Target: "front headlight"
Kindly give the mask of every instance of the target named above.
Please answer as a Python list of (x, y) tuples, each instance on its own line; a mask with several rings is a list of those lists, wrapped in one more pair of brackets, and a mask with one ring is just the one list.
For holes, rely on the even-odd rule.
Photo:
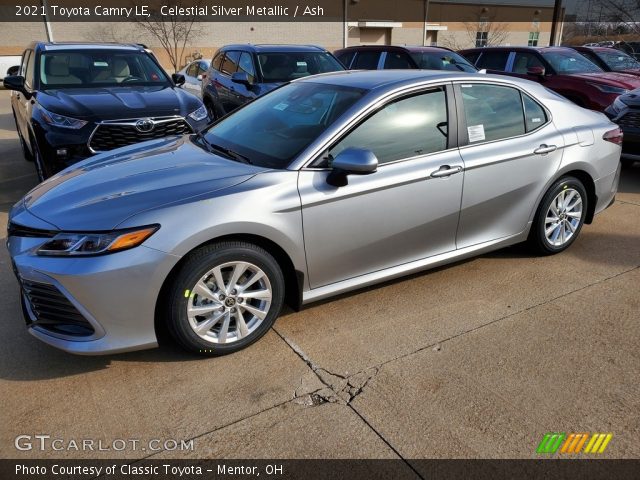
[(602, 84), (587, 82), (590, 85), (596, 88), (602, 92), (604, 93), (615, 94), (623, 94), (628, 92), (630, 90), (628, 90), (624, 88), (618, 87)]
[(207, 116), (207, 112), (206, 107), (203, 105), (188, 115), (189, 117), (195, 121), (200, 121), (206, 118)]
[(37, 255), (50, 256), (74, 256), (107, 254), (135, 247), (141, 244), (154, 233), (159, 229), (159, 225), (153, 225), (132, 230), (132, 229), (103, 233), (87, 232), (89, 233), (60, 233), (44, 244), (37, 251)]
[(51, 125), (63, 128), (74, 129), (79, 129), (86, 125), (87, 121), (77, 119), (65, 116), (50, 112), (42, 107), (40, 107), (41, 114), (45, 122)]

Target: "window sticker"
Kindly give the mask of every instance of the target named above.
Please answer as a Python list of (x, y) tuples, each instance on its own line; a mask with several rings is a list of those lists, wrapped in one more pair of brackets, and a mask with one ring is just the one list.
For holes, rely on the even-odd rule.
[(468, 126), (467, 131), (468, 129), (468, 137), (470, 142), (476, 142), (485, 140), (485, 133), (483, 123), (478, 125)]
[(273, 107), (274, 109), (282, 111), (286, 110), (289, 105), (286, 103), (283, 102), (278, 104)]
[(531, 119), (531, 122), (534, 123), (539, 123), (543, 120), (539, 117), (535, 117)]
[(94, 61), (94, 66), (97, 67), (107, 67), (110, 65), (107, 62), (103, 61)]

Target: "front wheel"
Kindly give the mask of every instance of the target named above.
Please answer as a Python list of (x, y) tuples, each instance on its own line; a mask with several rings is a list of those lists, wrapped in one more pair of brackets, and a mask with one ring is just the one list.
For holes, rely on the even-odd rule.
[(566, 176), (557, 181), (547, 192), (540, 203), (532, 228), (529, 239), (530, 245), (539, 253), (545, 255), (555, 254), (563, 251), (574, 242), (581, 230), (586, 216), (588, 199), (584, 186), (577, 178)]
[(284, 279), (280, 267), (270, 254), (258, 246), (243, 242), (222, 242), (200, 248), (191, 254), (176, 276), (170, 289), (167, 322), (169, 329), (176, 340), (186, 349), (202, 355), (217, 356), (235, 352), (251, 344), (263, 336), (274, 323), (282, 308), (284, 297)]

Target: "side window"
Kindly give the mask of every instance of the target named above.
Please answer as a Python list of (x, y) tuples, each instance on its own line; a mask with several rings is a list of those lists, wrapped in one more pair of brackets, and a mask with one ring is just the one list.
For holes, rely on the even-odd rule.
[(373, 70), (377, 69), (380, 53), (381, 52), (369, 51), (359, 51), (356, 56), (354, 65), (350, 68), (355, 69)]
[(224, 53), (222, 52), (218, 52), (212, 61), (212, 67), (216, 70), (220, 71), (224, 57)]
[(346, 52), (341, 52), (337, 57), (338, 60), (347, 68), (349, 68), (355, 54), (355, 51), (344, 51)]
[(531, 67), (540, 66), (544, 66), (543, 62), (534, 54), (520, 52), (516, 52), (513, 67), (512, 69), (513, 73), (523, 74), (527, 74), (527, 69)]
[(524, 108), (526, 131), (531, 132), (546, 124), (548, 119), (544, 108), (529, 96), (523, 93), (522, 96)]
[(252, 54), (244, 51), (241, 55), (239, 62), (239, 66), (238, 71), (244, 72), (248, 74), (250, 81), (253, 81), (255, 77), (255, 69), (252, 57)]
[(471, 51), (473, 52), (463, 53), (462, 56), (464, 57), (471, 63), (475, 65), (481, 52), (477, 51)]
[(30, 54), (27, 63), (26, 67), (26, 71), (24, 75), (25, 79), (25, 85), (31, 89), (33, 85), (34, 75), (35, 59), (35, 55), (33, 51), (29, 51)]
[(387, 105), (372, 115), (348, 134), (329, 150), (330, 157), (334, 158), (345, 149), (351, 147), (368, 149), (375, 153), (380, 164), (388, 163), (393, 161), (445, 150), (447, 146), (447, 112), (446, 95), (443, 87), (423, 93), (401, 99)]
[(470, 144), (507, 138), (524, 134), (525, 130), (524, 114), (520, 93), (517, 89), (509, 87), (483, 84), (462, 84), (461, 88), (469, 142)]
[(240, 53), (239, 51), (231, 51), (226, 53), (225, 59), (222, 65), (221, 71), (223, 74), (230, 75), (236, 72), (237, 70)]
[(402, 52), (387, 52), (386, 58), (384, 64), (384, 69), (410, 69), (414, 68), (409, 57), (406, 53)]
[(501, 71), (505, 71), (506, 67), (506, 63), (509, 55), (509, 51), (497, 51), (487, 50), (483, 51), (476, 65), (479, 69), (488, 69)]
[(195, 62), (191, 64), (186, 71), (187, 75), (192, 76), (190, 77), (195, 77), (199, 74), (197, 73), (198, 69), (198, 64), (199, 63)]

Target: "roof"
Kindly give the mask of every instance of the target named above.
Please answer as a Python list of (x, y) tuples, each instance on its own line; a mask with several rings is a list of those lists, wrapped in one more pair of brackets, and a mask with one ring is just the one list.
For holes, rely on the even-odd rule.
[(555, 51), (562, 51), (573, 50), (571, 47), (557, 46), (540, 47), (518, 46), (491, 46), (487, 47), (480, 47), (465, 49), (460, 50), (458, 53), (467, 52), (499, 51), (536, 51), (540, 52)]
[(430, 51), (434, 52), (449, 51), (449, 52), (454, 51), (446, 47), (426, 46), (410, 46), (388, 45), (362, 45), (360, 46), (352, 46), (336, 50), (336, 52), (342, 52), (362, 50), (383, 51), (397, 51), (420, 52), (426, 52)]
[(45, 51), (57, 51), (74, 49), (75, 50), (87, 49), (94, 50), (98, 49), (111, 50), (118, 50), (141, 51), (145, 49), (142, 45), (134, 44), (106, 43), (102, 42), (36, 42), (33, 44)]
[(247, 51), (252, 51), (256, 53), (279, 52), (325, 52), (325, 49), (316, 45), (305, 45), (283, 44), (231, 44), (223, 46), (220, 50), (224, 50), (241, 49)]
[(502, 80), (509, 77), (478, 74), (474, 73), (456, 72), (437, 70), (428, 70), (406, 69), (404, 70), (370, 70), (334, 72), (305, 77), (294, 81), (298, 82), (325, 83), (341, 86), (347, 86), (369, 90), (380, 88), (384, 88), (428, 81), (432, 81), (473, 80), (480, 80), (488, 78), (498, 78)]

